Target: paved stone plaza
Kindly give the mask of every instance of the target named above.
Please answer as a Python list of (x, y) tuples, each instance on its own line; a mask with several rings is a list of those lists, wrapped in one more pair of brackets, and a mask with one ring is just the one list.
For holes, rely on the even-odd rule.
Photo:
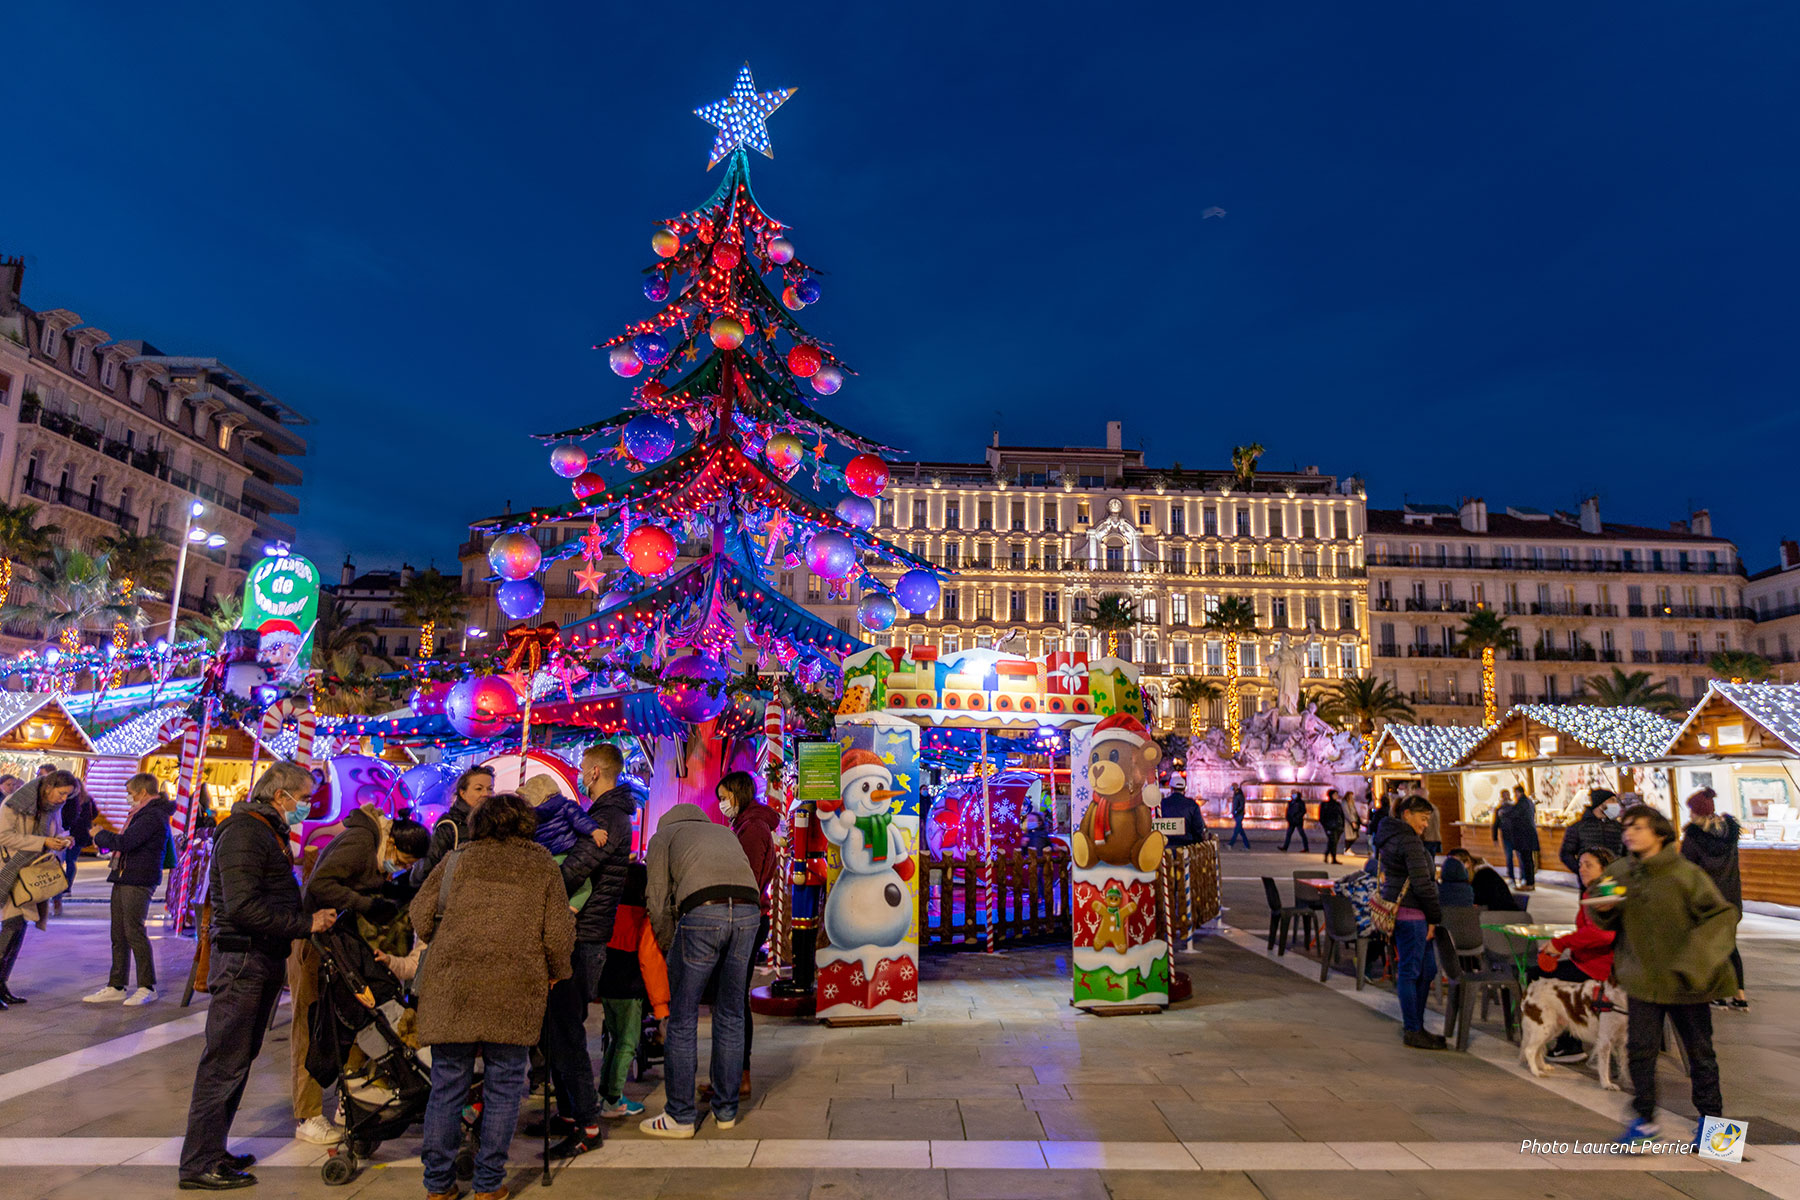
[[(516, 1142), (514, 1188), (536, 1194), (632, 1197), (1445, 1197), (1737, 1200), (1761, 1195), (1800, 1196), (1800, 924), (1752, 917), (1742, 932), (1755, 1011), (1720, 1017), (1718, 1029), (1729, 1115), (1750, 1119), (1750, 1149), (1742, 1167), (1683, 1158), (1596, 1158), (1521, 1154), (1525, 1139), (1610, 1140), (1622, 1126), (1620, 1095), (1600, 1092), (1589, 1074), (1563, 1070), (1534, 1082), (1516, 1064), (1496, 1025), (1466, 1055), (1407, 1051), (1399, 1042), (1391, 992), (1353, 992), (1346, 974), (1320, 986), (1316, 959), (1263, 952), (1260, 876), (1316, 864), (1317, 856), (1238, 853), (1225, 856), (1227, 931), (1180, 958), (1196, 996), (1159, 1018), (1092, 1018), (1068, 1007), (1067, 952), (927, 956), (921, 1020), (900, 1028), (829, 1031), (802, 1024), (764, 1022), (757, 1035), (757, 1099), (734, 1130), (703, 1128), (697, 1140), (663, 1144), (624, 1124), (603, 1150), (559, 1172), (549, 1193), (537, 1193), (529, 1165), (537, 1143)], [(13, 985), (32, 1003), (0, 1014), (0, 1197), (130, 1199), (176, 1195), (174, 1168), (205, 1009), (177, 1007), (192, 943), (157, 941), (164, 1000), (140, 1011), (78, 1003), (103, 980), (107, 951), (104, 890), (91, 866), (78, 885), (78, 898), (48, 934), (31, 931)], [(289, 1140), (286, 1006), (252, 1080), (237, 1127), (244, 1147), (262, 1156), (259, 1187), (245, 1196), (380, 1198), (422, 1195), (415, 1141), (401, 1141), (345, 1188), (318, 1179), (321, 1150)], [(1572, 895), (1547, 887), (1533, 905), (1550, 919), (1569, 918)], [(1666, 1101), (1674, 1114), (1691, 1111), (1672, 1059), (1666, 1059)], [(637, 1089), (653, 1114), (662, 1095)]]

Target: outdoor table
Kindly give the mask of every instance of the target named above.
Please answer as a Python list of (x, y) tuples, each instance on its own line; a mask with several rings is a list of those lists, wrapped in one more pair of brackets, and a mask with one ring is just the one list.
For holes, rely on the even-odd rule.
[(1327, 893), (1333, 891), (1335, 886), (1335, 881), (1327, 878), (1299, 878), (1294, 880), (1296, 885), (1312, 888), (1322, 893)]
[[(1334, 892), (1334, 881), (1328, 878), (1301, 877), (1294, 880), (1296, 887), (1304, 887), (1313, 891), (1322, 904), (1323, 897)], [(1314, 945), (1322, 957), (1328, 942), (1323, 935), (1323, 918), (1321, 917), (1320, 928), (1315, 937)]]
[(1488, 924), (1484, 922), (1483, 929), (1496, 929), (1505, 934), (1511, 947), (1515, 965), (1522, 983), (1526, 980), (1528, 966), (1536, 954), (1538, 944), (1573, 932), (1576, 926), (1569, 924), (1554, 924), (1540, 923), (1528, 924), (1512, 923)]

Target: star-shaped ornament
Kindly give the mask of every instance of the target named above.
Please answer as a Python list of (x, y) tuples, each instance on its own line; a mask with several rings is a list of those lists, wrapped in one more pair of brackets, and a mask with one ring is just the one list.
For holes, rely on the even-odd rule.
[(741, 69), (728, 96), (696, 109), (694, 114), (718, 127), (709, 161), (709, 170), (742, 146), (747, 146), (772, 159), (773, 155), (765, 120), (797, 90), (791, 88), (763, 93), (756, 92), (750, 66), (746, 63)]
[(578, 593), (587, 593), (600, 594), (603, 572), (596, 566), (590, 565), (573, 573), (573, 577), (578, 583)]

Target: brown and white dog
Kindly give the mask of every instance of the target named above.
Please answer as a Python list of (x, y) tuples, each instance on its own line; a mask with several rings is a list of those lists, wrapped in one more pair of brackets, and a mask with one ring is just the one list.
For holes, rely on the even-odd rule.
[[(1615, 1067), (1622, 1075), (1626, 1064), (1627, 998), (1622, 989), (1610, 981), (1601, 986), (1592, 981), (1577, 983), (1544, 977), (1531, 983), (1522, 1005), (1521, 1061), (1534, 1076), (1546, 1076), (1551, 1070), (1544, 1060), (1547, 1049), (1566, 1030), (1590, 1047), (1602, 1090), (1621, 1090), (1614, 1078)], [(1613, 1007), (1605, 1011), (1595, 1009), (1596, 989)]]

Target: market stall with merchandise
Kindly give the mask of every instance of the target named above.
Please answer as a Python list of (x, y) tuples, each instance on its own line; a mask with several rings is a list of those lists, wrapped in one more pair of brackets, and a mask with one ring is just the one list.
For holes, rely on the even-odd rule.
[(1462, 845), (1460, 795), (1457, 778), (1452, 772), (1458, 762), (1487, 730), (1471, 726), (1387, 725), (1377, 737), (1364, 772), (1368, 778), (1370, 800), (1386, 796), (1419, 794), (1430, 800), (1439, 813), (1444, 847), (1452, 850)]

